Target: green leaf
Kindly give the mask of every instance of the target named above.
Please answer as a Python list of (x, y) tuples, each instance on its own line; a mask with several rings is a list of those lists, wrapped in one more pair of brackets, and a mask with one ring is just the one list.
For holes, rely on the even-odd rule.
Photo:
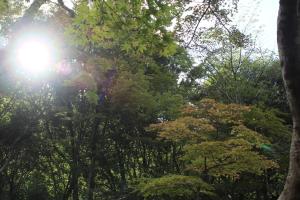
[(85, 95), (86, 95), (87, 98), (89, 103), (96, 105), (98, 102), (98, 98), (99, 100), (97, 93), (93, 91), (87, 91)]
[(163, 200), (176, 199), (180, 200), (191, 199), (195, 198), (200, 195), (214, 196), (214, 188), (210, 185), (202, 180), (202, 179), (198, 177), (179, 175), (169, 175), (158, 178), (155, 178), (142, 181), (140, 183), (137, 187), (137, 189), (145, 199), (159, 199)]

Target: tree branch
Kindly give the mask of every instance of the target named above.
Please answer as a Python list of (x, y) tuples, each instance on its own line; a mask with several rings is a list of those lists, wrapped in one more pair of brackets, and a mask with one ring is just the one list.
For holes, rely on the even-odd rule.
[(231, 32), (226, 26), (226, 25), (222, 20), (220, 16), (219, 17), (215, 10), (211, 9), (210, 9), (212, 13), (216, 18), (221, 25), (223, 28), (224, 26), (224, 28), (228, 33), (230, 36)]
[(76, 14), (75, 11), (66, 6), (63, 0), (57, 0), (58, 4), (60, 7), (68, 12), (69, 16), (73, 18), (73, 16), (74, 18)]
[(34, 16), (38, 11), (42, 5), (48, 1), (49, 0), (34, 0), (33, 2), (27, 10), (26, 8), (26, 10), (20, 21), (24, 22), (25, 21), (29, 21), (33, 20)]
[(198, 28), (202, 20), (206, 14), (210, 7), (210, 2), (207, 7), (198, 20), (198, 21), (194, 30), (192, 36), (189, 41), (185, 47), (185, 48), (189, 47), (189, 46), (193, 40), (196, 34)]
[(33, 21), (34, 17), (42, 5), (48, 1), (49, 0), (34, 0), (31, 4), (28, 9), (26, 9), (23, 15), (12, 25), (11, 32), (14, 34), (19, 32), (19, 30), (31, 23)]

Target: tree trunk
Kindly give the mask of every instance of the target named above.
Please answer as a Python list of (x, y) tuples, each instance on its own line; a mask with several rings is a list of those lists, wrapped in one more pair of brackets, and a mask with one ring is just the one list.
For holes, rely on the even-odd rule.
[[(95, 178), (96, 156), (96, 144), (98, 141), (98, 136), (97, 138), (99, 127), (100, 121), (97, 117), (94, 122), (94, 126), (91, 138), (90, 144), (91, 152), (90, 159), (91, 159), (89, 168), (88, 181), (88, 200), (93, 200), (94, 198), (95, 182)], [(106, 128), (106, 122), (105, 124), (102, 131), (104, 135), (104, 133)]]
[(117, 154), (118, 162), (119, 171), (120, 179), (120, 190), (121, 194), (124, 194), (127, 188), (126, 174), (125, 163), (124, 164), (125, 156), (123, 154), (122, 150), (119, 150), (122, 148), (116, 144), (115, 146)]
[(9, 184), (9, 200), (15, 200), (16, 198), (16, 196), (15, 185), (13, 181), (10, 181)]
[(285, 84), (288, 99), (293, 119), (293, 129), (290, 153), (289, 171), (284, 188), (278, 200), (300, 200), (300, 129), (300, 0), (280, 0), (280, 5), (278, 17), (278, 22), (277, 37), (279, 53), (282, 69), (283, 77)]
[(78, 137), (76, 137), (76, 134), (74, 130), (73, 124), (70, 120), (69, 125), (69, 129), (71, 137), (72, 158), (71, 169), (71, 183), (70, 187), (72, 192), (72, 200), (79, 200), (79, 190), (78, 185), (79, 171), (78, 167), (79, 163), (79, 152)]
[(94, 198), (95, 180), (95, 169), (96, 165), (95, 161), (96, 141), (95, 134), (97, 134), (98, 133), (94, 132), (92, 138), (94, 139), (91, 142), (91, 154), (90, 159), (91, 159), (89, 168), (88, 181), (88, 195), (87, 199), (89, 200), (93, 200)]
[(78, 182), (79, 174), (78, 170), (79, 154), (78, 146), (76, 145), (74, 146), (73, 147), (73, 151), (72, 170), (72, 196), (73, 200), (79, 200), (79, 189)]

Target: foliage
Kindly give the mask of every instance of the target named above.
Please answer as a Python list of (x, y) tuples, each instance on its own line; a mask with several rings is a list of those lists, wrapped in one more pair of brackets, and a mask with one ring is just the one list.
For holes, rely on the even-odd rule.
[(149, 180), (145, 180), (138, 185), (139, 190), (145, 199), (163, 199), (161, 200), (168, 199), (180, 200), (187, 199), (195, 199), (201, 195), (201, 196), (205, 195), (210, 196), (214, 196), (213, 190), (214, 191), (213, 187), (206, 183), (198, 177), (185, 176), (181, 175), (170, 175), (159, 178), (154, 178)]
[(183, 118), (179, 118), (174, 121), (169, 121), (163, 122), (159, 124), (154, 124), (150, 125), (149, 130), (152, 130), (159, 131), (160, 135), (160, 137), (171, 140), (175, 142), (187, 141), (192, 142), (197, 142), (206, 141), (211, 133), (215, 131), (215, 128), (210, 124), (208, 120), (204, 119), (199, 119), (191, 117), (181, 117)]
[[(198, 199), (275, 199), (281, 187), (287, 167), (287, 155), (290, 137), (290, 129), (282, 82), (276, 58), (252, 48), (252, 39), (238, 30), (230, 21), (232, 14), (237, 11), (237, 1), (225, 0), (202, 1), (132, 0), (94, 0), (90, 6), (86, 0), (76, 0), (73, 7), (68, 7), (65, 1), (53, 1), (39, 0), (30, 1), (2, 0), (0, 4), (1, 39), (8, 42), (0, 51), (1, 65), (0, 122), (0, 199), (74, 199), (106, 199), (150, 199)], [(55, 50), (57, 58), (49, 76), (33, 78), (15, 74), (14, 57), (9, 56), (16, 41), (23, 33), (38, 31), (61, 41)], [(204, 21), (213, 26), (201, 26)], [(198, 65), (193, 61), (196, 56)]]
[(172, 14), (174, 10), (173, 6), (165, 2), (148, 1), (148, 6), (143, 6), (144, 1), (139, 0), (134, 2), (122, 1), (96, 1), (92, 9), (89, 9), (88, 5), (83, 2), (77, 6), (78, 14), (74, 20), (74, 26), (77, 28), (72, 28), (67, 32), (73, 36), (77, 44), (81, 46), (89, 46), (92, 44), (100, 48), (109, 49), (117, 48), (130, 55), (154, 54), (159, 49), (159, 54), (163, 56), (168, 56), (174, 54), (176, 51), (177, 46), (172, 38), (172, 34), (166, 30), (166, 26), (170, 25), (172, 18)]
[[(209, 52), (204, 54), (202, 58), (204, 60), (199, 65), (194, 67), (188, 72), (186, 77), (181, 83), (182, 87), (192, 89), (192, 95), (189, 95), (192, 100), (199, 100), (199, 98), (207, 97), (215, 99), (222, 102), (244, 104), (253, 104), (271, 107), (279, 109), (283, 112), (289, 113), (288, 106), (286, 102), (285, 92), (278, 60), (274, 54), (269, 52), (263, 52), (252, 45), (244, 47), (237, 47), (222, 38), (220, 43), (222, 45), (212, 45), (212, 49), (206, 50)], [(209, 39), (215, 42), (216, 39), (214, 35), (213, 36), (209, 35)]]
[(241, 139), (231, 139), (224, 142), (219, 141), (205, 142), (200, 144), (188, 145), (185, 149), (186, 153), (183, 159), (189, 162), (187, 170), (191, 172), (195, 172), (201, 174), (206, 173), (211, 176), (216, 177), (220, 177), (239, 178), (241, 173), (251, 173), (260, 175), (267, 169), (274, 168), (278, 167), (275, 162), (267, 159), (266, 157), (262, 156), (257, 152), (253, 151), (253, 146), (245, 140)]
[(189, 115), (177, 119), (171, 122), (164, 122), (157, 125), (151, 125), (150, 129), (158, 131), (160, 137), (176, 142), (184, 141), (186, 145), (184, 150), (185, 154), (183, 158), (188, 164), (188, 171), (196, 171), (200, 174), (206, 173), (217, 177), (221, 176), (235, 177), (244, 172), (248, 172), (256, 174), (261, 174), (265, 169), (277, 167), (276, 162), (269, 160), (264, 156), (259, 154), (257, 150), (270, 143), (268, 139), (257, 132), (248, 128), (244, 125), (245, 113), (250, 112), (251, 108), (235, 104), (227, 104), (218, 103), (213, 100), (208, 99), (204, 99), (196, 105), (191, 105), (184, 109), (184, 115)]
[[(216, 187), (216, 193), (222, 196), (232, 194), (230, 191), (225, 192), (218, 186), (220, 182), (225, 182), (232, 183), (242, 181), (244, 177), (250, 174), (254, 176), (262, 176), (267, 171), (273, 171), (279, 168), (277, 161), (271, 154), (282, 150), (276, 148), (272, 143), (274, 137), (266, 133), (272, 132), (272, 128), (268, 129), (266, 125), (264, 130), (252, 125), (257, 124), (255, 116), (268, 115), (271, 120), (283, 131), (288, 132), (288, 128), (284, 126), (283, 121), (272, 112), (266, 113), (256, 107), (233, 104), (227, 104), (219, 103), (211, 99), (204, 99), (194, 104), (189, 104), (182, 109), (182, 113), (180, 117), (173, 121), (166, 121), (156, 124), (149, 125), (149, 131), (158, 132), (159, 137), (163, 140), (171, 141), (183, 147), (182, 155), (180, 158), (184, 163), (182, 171), (184, 174), (192, 177), (197, 176), (202, 178), (206, 183)], [(147, 191), (141, 191), (145, 196)], [(261, 124), (265, 123), (261, 120)], [(274, 142), (278, 141), (275, 138)]]

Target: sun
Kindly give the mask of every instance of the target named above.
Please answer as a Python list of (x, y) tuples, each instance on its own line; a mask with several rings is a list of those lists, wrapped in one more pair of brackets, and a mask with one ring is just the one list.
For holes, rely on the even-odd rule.
[(18, 44), (15, 57), (17, 66), (22, 72), (27, 73), (31, 75), (39, 75), (46, 72), (50, 69), (50, 67), (52, 60), (52, 52), (51, 45), (47, 42), (44, 40), (37, 38), (26, 38)]

